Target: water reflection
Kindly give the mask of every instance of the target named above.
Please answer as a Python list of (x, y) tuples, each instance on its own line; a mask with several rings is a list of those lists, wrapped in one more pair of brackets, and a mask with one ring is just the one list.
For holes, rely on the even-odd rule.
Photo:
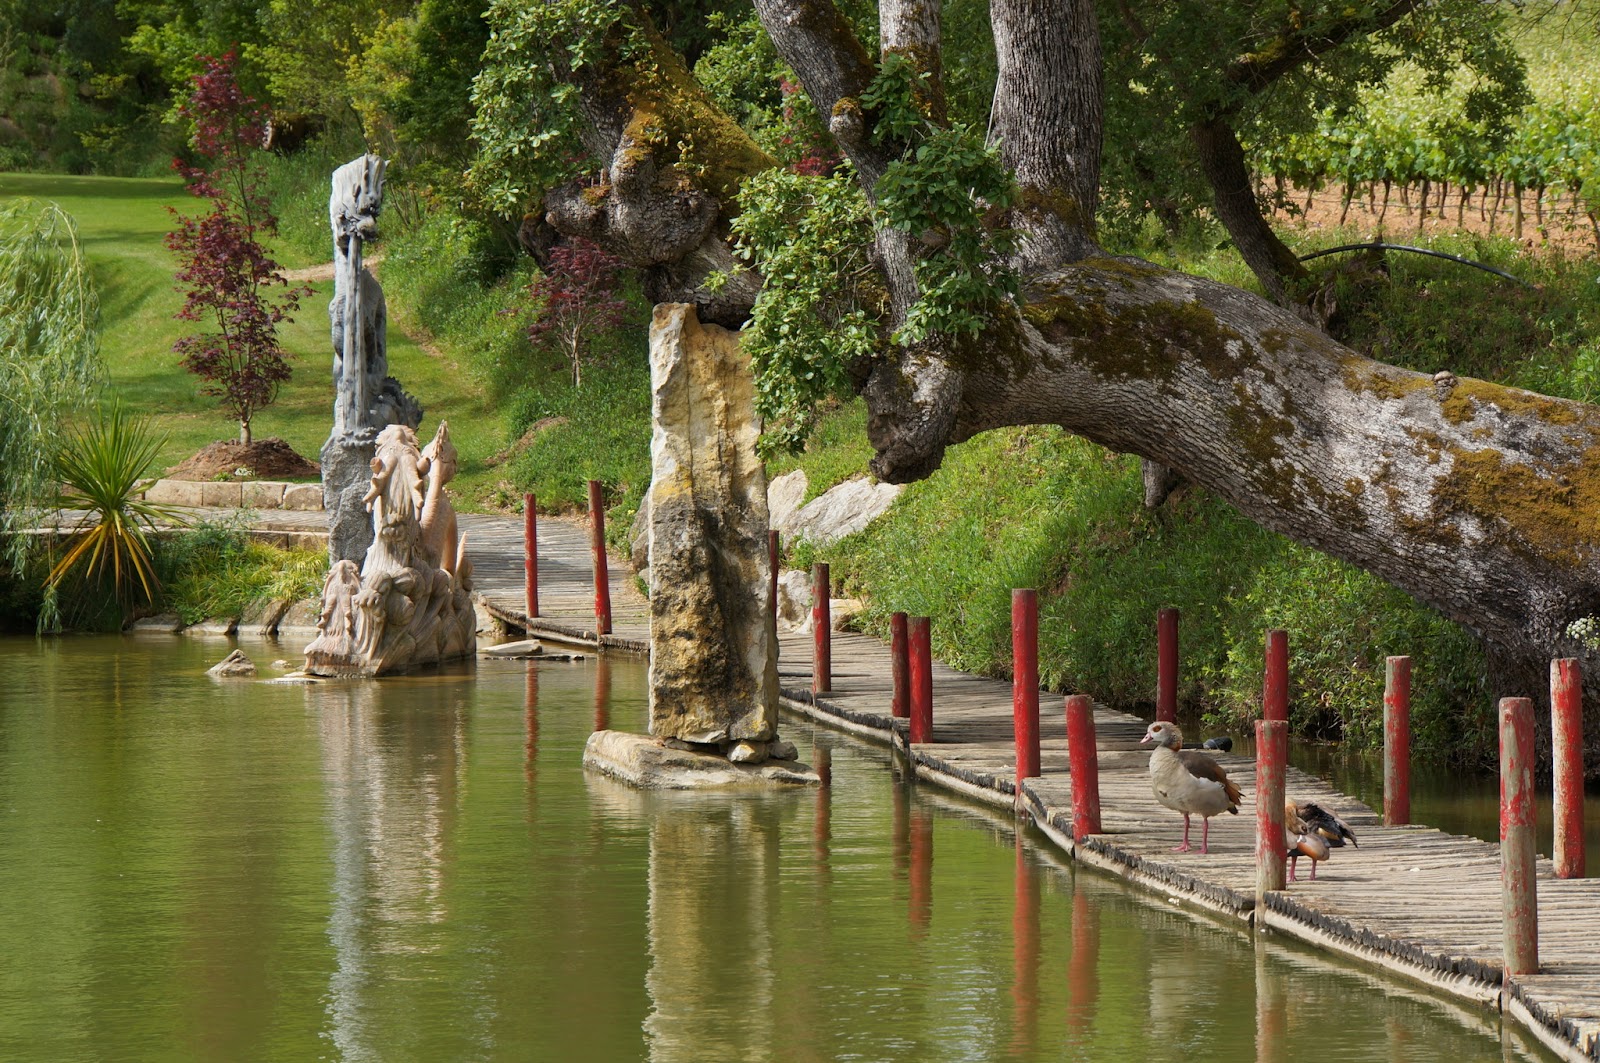
[(912, 941), (920, 941), (925, 937), (932, 921), (933, 899), (934, 816), (932, 809), (924, 803), (918, 803), (910, 812), (908, 851), (909, 865), (908, 913)]
[(594, 707), (594, 719), (593, 730), (598, 731), (610, 729), (610, 716), (612, 665), (609, 657), (604, 654), (599, 654), (594, 658), (595, 670), (593, 703)]
[(369, 1029), (367, 992), (376, 955), (430, 953), (441, 948), (443, 937), (418, 931), (423, 926), (443, 924), (451, 914), (443, 899), (446, 855), (466, 753), (464, 698), (442, 682), (433, 686), (444, 694), (432, 713), (399, 712), (375, 682), (339, 682), (306, 687), (307, 710), (318, 718), (322, 769), (332, 844), (333, 881), (327, 933), (337, 959), (326, 996), (331, 1038), (346, 1060), (380, 1058)]
[(1015, 887), (1012, 922), (1013, 952), (1012, 997), (1013, 1001), (1011, 1055), (1030, 1059), (1037, 1046), (1039, 995), (1039, 967), (1041, 955), (1040, 899), (1041, 881), (1034, 867), (1022, 834), (1019, 830), (1014, 837), (1015, 859)]
[(524, 755), (524, 777), (531, 802), (537, 780), (537, 769), (539, 730), (538, 700), (539, 696), (539, 667), (535, 661), (529, 660), (526, 664), (526, 671), (524, 691), (524, 728), (525, 732)]
[(1256, 937), (1254, 945), (1255, 967), (1256, 1021), (1256, 1063), (1281, 1063), (1285, 1060), (1288, 1021), (1286, 996), (1282, 980), (1273, 977), (1269, 966), (1268, 946), (1264, 938)]
[(1072, 1040), (1081, 1044), (1091, 1036), (1095, 1020), (1099, 986), (1100, 920), (1099, 905), (1086, 887), (1073, 889), (1071, 921), (1071, 944), (1067, 974), (1068, 998), (1066, 1012), (1066, 1025)]
[(653, 1006), (643, 1025), (652, 1063), (709, 1063), (776, 1059), (773, 1020), (776, 942), (773, 922), (778, 910), (781, 795), (774, 797), (668, 795), (640, 796), (640, 803), (656, 806), (650, 824), (647, 916), (650, 965), (645, 982)]

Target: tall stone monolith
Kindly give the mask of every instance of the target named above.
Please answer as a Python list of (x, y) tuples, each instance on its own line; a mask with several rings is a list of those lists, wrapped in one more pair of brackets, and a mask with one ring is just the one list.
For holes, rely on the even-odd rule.
[(753, 378), (737, 333), (699, 322), (692, 304), (663, 304), (656, 306), (650, 332), (653, 415), (650, 544), (651, 653), (649, 683), (650, 725), (652, 735), (700, 744), (765, 743), (775, 737), (778, 695), (774, 629), (768, 602), (766, 477), (755, 448), (759, 430), (753, 407)]
[(333, 235), (335, 294), (329, 308), (333, 347), (334, 425), (321, 453), (324, 504), (328, 515), (330, 564), (345, 560), (359, 563), (372, 543), (372, 528), (363, 500), (370, 478), (378, 433), (393, 423), (416, 429), (422, 418), (421, 406), (388, 374), (386, 352), (386, 308), (381, 286), (362, 262), (364, 244), (376, 237), (376, 222), (381, 206), (385, 164), (378, 156), (367, 154), (333, 171), (329, 219)]

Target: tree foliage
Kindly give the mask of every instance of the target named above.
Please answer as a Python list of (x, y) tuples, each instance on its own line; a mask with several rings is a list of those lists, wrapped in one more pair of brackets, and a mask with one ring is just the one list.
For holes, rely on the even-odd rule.
[(254, 413), (271, 403), (292, 372), (276, 331), (311, 290), (291, 286), (262, 242), (276, 233), (276, 221), (260, 185), (259, 158), (264, 116), (255, 101), (238, 87), (232, 53), (206, 62), (183, 114), (194, 123), (193, 149), (204, 165), (173, 164), (186, 178), (190, 192), (211, 204), (208, 212), (197, 217), (174, 213), (179, 227), (167, 237), (167, 246), (181, 258), (176, 278), (184, 287), (185, 301), (178, 318), (211, 325), (213, 330), (183, 337), (173, 345), (185, 367), (205, 381), (203, 393), (216, 396), (239, 422), (241, 440), (249, 443)]

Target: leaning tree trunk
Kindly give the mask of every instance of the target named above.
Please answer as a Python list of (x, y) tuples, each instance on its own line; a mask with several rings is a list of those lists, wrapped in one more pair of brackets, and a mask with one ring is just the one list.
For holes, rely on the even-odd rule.
[(1223, 118), (1194, 123), (1190, 131), (1204, 175), (1213, 190), (1213, 204), (1218, 218), (1227, 230), (1241, 256), (1274, 302), (1282, 307), (1296, 303), (1295, 285), (1307, 278), (1308, 273), (1297, 257), (1278, 237), (1263, 215), (1242, 147), (1229, 124)]

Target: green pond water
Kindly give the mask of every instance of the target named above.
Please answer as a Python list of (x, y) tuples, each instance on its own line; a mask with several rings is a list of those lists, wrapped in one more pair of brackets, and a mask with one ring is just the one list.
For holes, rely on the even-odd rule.
[[(212, 639), (88, 637), (0, 641), (0, 1060), (714, 1061), (953, 1060), (1487, 1060), (1543, 1058), (1497, 1018), (1276, 941), (1264, 943), (1088, 871), (1074, 872), (1003, 816), (895, 781), (885, 751), (785, 720), (804, 757), (831, 765), (830, 788), (765, 796), (639, 794), (581, 771), (582, 742), (595, 726), (644, 727), (644, 670), (637, 662), (493, 663), (412, 678), (310, 687), (208, 679), (202, 672), (228, 648)], [(292, 655), (285, 646), (243, 641), (258, 663)]]

